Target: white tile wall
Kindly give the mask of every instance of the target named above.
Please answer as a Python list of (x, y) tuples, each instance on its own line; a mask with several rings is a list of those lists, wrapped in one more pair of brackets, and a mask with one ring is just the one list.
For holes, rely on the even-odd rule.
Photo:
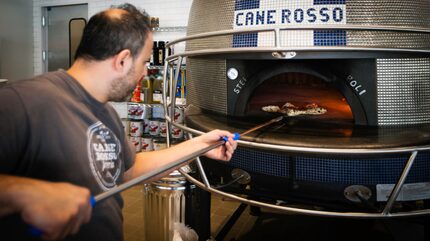
[[(160, 27), (182, 27), (187, 25), (189, 12), (193, 0), (121, 0), (123, 1), (117, 0), (33, 0), (34, 9), (33, 12), (34, 59), (34, 75), (43, 73), (42, 56), (42, 39), (41, 24), (42, 8), (49, 6), (56, 6), (88, 3), (88, 16), (90, 17), (98, 12), (108, 8), (112, 5), (118, 5), (127, 2), (147, 11), (152, 16), (160, 17)], [(185, 31), (180, 31), (176, 32), (154, 32), (154, 40), (159, 41), (159, 40), (168, 41), (175, 39), (180, 38), (185, 36)], [(185, 46), (180, 45), (175, 48), (175, 51), (181, 51)]]

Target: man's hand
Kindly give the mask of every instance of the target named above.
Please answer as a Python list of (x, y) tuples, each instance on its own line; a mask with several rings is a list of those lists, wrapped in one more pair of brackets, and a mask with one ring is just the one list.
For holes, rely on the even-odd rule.
[[(220, 146), (205, 153), (204, 155), (209, 158), (224, 161), (229, 161), (232, 157), (232, 155), (237, 147), (237, 142), (233, 139), (234, 135), (228, 131), (215, 130), (196, 137), (169, 148), (161, 150), (149, 152), (142, 152), (137, 154), (133, 167), (128, 170), (125, 174), (125, 180), (128, 181), (138, 177), (149, 172), (164, 170), (165, 166), (204, 149), (212, 146), (222, 141), (224, 137), (228, 137), (228, 140)], [(155, 180), (165, 176), (181, 166), (179, 165), (160, 173), (149, 180), (144, 180), (147, 182)], [(187, 164), (184, 161), (182, 165)], [(192, 161), (191, 158), (188, 162)]]
[(205, 156), (209, 158), (214, 159), (225, 161), (229, 161), (231, 158), (234, 152), (237, 147), (237, 142), (233, 139), (234, 135), (231, 133), (227, 131), (218, 130), (214, 130), (210, 132), (209, 132), (198, 137), (200, 141), (207, 144), (208, 146), (212, 144), (217, 141), (221, 140), (224, 136), (228, 137), (228, 141), (225, 144), (206, 153)]
[[(45, 240), (59, 240), (64, 239), (67, 235), (76, 234), (83, 223), (88, 223), (91, 217), (92, 208), (90, 202), (90, 193), (88, 189), (66, 183), (55, 183), (26, 178), (0, 175), (0, 186), (4, 186), (4, 184), (10, 184), (0, 196), (0, 199), (15, 212), (19, 212), (24, 222), (33, 227), (38, 229), (43, 232), (41, 238)], [(12, 185), (11, 181), (15, 182)]]

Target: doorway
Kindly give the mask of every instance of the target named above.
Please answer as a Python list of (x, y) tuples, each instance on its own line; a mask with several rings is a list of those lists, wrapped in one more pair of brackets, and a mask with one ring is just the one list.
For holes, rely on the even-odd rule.
[(80, 4), (78, 5), (57, 6), (45, 7), (42, 9), (43, 15), (42, 21), (43, 43), (43, 53), (42, 51), (43, 69), (44, 72), (53, 71), (60, 69), (68, 69), (73, 62), (75, 53), (81, 39), (84, 27), (85, 27), (88, 17), (88, 4)]

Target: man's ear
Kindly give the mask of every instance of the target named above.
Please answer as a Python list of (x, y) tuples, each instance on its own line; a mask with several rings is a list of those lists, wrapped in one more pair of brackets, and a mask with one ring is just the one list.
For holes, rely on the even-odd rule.
[(132, 65), (132, 61), (133, 59), (131, 53), (129, 49), (125, 49), (121, 51), (116, 55), (115, 55), (113, 60), (114, 60), (113, 64), (116, 71), (123, 73), (128, 73), (128, 72)]

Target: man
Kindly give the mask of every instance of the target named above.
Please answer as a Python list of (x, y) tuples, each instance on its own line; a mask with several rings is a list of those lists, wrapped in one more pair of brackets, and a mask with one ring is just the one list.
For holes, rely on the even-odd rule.
[(102, 12), (92, 17), (85, 28), (82, 40), (76, 54), (76, 60), (68, 71), (61, 70), (36, 77), (31, 80), (19, 81), (0, 89), (0, 225), (1, 235), (9, 240), (23, 240), (40, 239), (28, 236), (28, 226), (39, 228), (43, 233), (41, 238), (45, 240), (122, 240), (122, 198), (117, 195), (97, 204), (93, 210), (89, 202), (90, 196), (106, 191), (123, 182), (161, 167), (193, 152), (209, 146), (227, 135), (229, 140), (224, 145), (205, 154), (208, 158), (229, 161), (237, 145), (232, 139), (233, 135), (226, 131), (215, 130), (165, 150), (135, 154), (129, 146), (119, 118), (107, 101), (121, 101), (131, 93), (137, 83), (146, 73), (146, 65), (151, 53), (153, 40), (148, 16), (128, 3)]

